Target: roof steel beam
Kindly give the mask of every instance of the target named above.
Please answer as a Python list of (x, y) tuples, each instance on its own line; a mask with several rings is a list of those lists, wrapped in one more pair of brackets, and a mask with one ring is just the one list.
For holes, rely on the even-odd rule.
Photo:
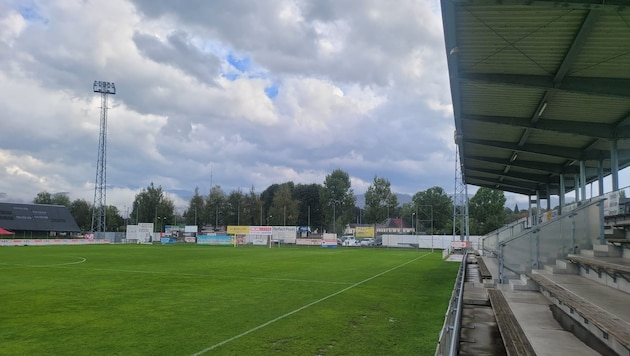
[(565, 134), (572, 134), (595, 138), (607, 139), (608, 140), (615, 138), (630, 138), (630, 128), (626, 129), (616, 129), (615, 125), (578, 121), (554, 120), (546, 119), (537, 123), (532, 123), (530, 119), (526, 118), (508, 117), (477, 115), (463, 115), (463, 119), (517, 127), (532, 129), (536, 130), (557, 132)]
[(499, 170), (484, 168), (480, 168), (468, 166), (468, 170), (483, 173), (485, 173), (508, 178), (536, 183), (544, 182), (549, 181), (549, 174), (540, 174), (522, 173), (511, 171), (505, 174), (503, 170)]
[[(593, 10), (618, 11), (621, 9), (626, 9), (628, 5), (627, 0), (608, 0), (604, 1), (600, 0), (580, 0), (576, 1), (560, 1), (552, 3), (554, 7), (588, 9)], [(449, 0), (458, 6), (469, 8), (473, 8), (477, 6), (498, 6), (511, 6), (515, 5), (543, 7), (550, 8), (550, 0)]]
[(481, 176), (466, 172), (466, 183), (489, 187), (496, 189), (495, 186), (498, 185), (505, 187), (501, 189), (528, 195), (529, 194), (536, 191), (538, 186), (535, 184), (529, 184), (518, 181), (519, 182), (515, 182), (508, 179), (506, 180), (500, 181), (491, 177)]
[(464, 136), (464, 142), (466, 143), (492, 147), (519, 152), (526, 152), (568, 159), (575, 160), (581, 160), (583, 156), (581, 149), (570, 148), (552, 145), (530, 144), (526, 144), (522, 146), (507, 142), (489, 140), (473, 139), (466, 139)]
[(556, 90), (588, 95), (629, 98), (630, 96), (630, 79), (622, 78), (602, 78), (580, 77), (566, 77), (560, 84), (556, 85), (552, 76), (544, 76), (513, 74), (485, 73), (460, 73), (459, 78), (463, 80), (491, 84), (515, 86), (540, 90)]
[(553, 80), (557, 87), (563, 81), (565, 76), (568, 71), (573, 65), (586, 40), (589, 36), (599, 15), (599, 11), (594, 10), (589, 11), (573, 41), (570, 48), (566, 54), (564, 59), (556, 73)]
[(510, 161), (508, 160), (489, 157), (475, 156), (468, 156), (464, 157), (468, 160), (480, 161), (481, 162), (494, 163), (502, 165), (510, 165), (513, 167), (523, 169), (534, 170), (551, 174), (575, 174), (579, 173), (579, 167), (571, 166), (564, 167), (557, 164), (539, 162), (527, 161), (520, 159), (510, 163)]

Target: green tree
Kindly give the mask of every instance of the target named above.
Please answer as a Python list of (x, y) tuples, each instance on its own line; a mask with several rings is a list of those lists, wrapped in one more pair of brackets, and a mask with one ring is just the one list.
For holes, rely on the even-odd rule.
[(320, 201), (320, 197), (322, 186), (318, 184), (311, 184), (307, 185), (299, 184), (295, 186), (292, 197), (300, 202), (299, 207), (298, 219), (296, 224), (299, 226), (305, 226), (318, 227), (322, 226), (322, 213)]
[(503, 191), (482, 187), (477, 192), (469, 201), (470, 226), (471, 234), (483, 235), (499, 228), (504, 225), (506, 219), (504, 206), (506, 201)]
[(155, 231), (163, 231), (164, 226), (174, 221), (174, 204), (172, 200), (166, 197), (161, 186), (155, 187), (152, 181), (149, 186), (136, 195), (133, 204), (133, 210), (131, 214), (131, 222), (135, 221), (137, 223), (153, 223)]
[(91, 227), (91, 220), (93, 212), (92, 205), (83, 199), (78, 199), (73, 201), (70, 205), (69, 210), (71, 214), (74, 218), (76, 222), (79, 227), (83, 232), (90, 231)]
[(194, 194), (189, 203), (189, 206), (183, 214), (184, 220), (186, 225), (197, 225), (199, 228), (199, 214), (203, 211), (204, 205), (204, 199), (199, 193), (199, 189), (200, 188), (196, 187), (194, 193)]
[(106, 209), (106, 231), (110, 231), (114, 232), (121, 231), (125, 231), (126, 227), (125, 228), (124, 220), (117, 207), (112, 205), (108, 205)]
[(216, 185), (211, 190), (209, 194), (206, 198), (204, 209), (204, 225), (210, 225), (214, 226), (215, 231), (219, 229), (219, 226), (224, 226), (225, 222), (226, 212), (228, 211), (226, 202), (227, 200), (225, 193), (220, 186)]
[(247, 225), (251, 226), (262, 225), (264, 224), (263, 219), (263, 205), (259, 195), (255, 193), (255, 188), (252, 186), (249, 193), (243, 198), (243, 205), (241, 211), (241, 215), (240, 219), (241, 225)]
[(294, 186), (292, 182), (288, 182), (281, 185), (275, 192), (271, 206), (269, 210), (270, 220), (270, 224), (280, 226), (295, 225), (299, 214), (299, 201), (294, 199), (293, 198), (293, 188)]
[(48, 205), (52, 204), (52, 194), (46, 191), (42, 191), (37, 194), (36, 198), (34, 198), (33, 203), (36, 204), (48, 204)]
[(340, 235), (348, 223), (353, 220), (354, 214), (354, 209), (356, 201), (349, 177), (348, 173), (340, 169), (336, 169), (326, 177), (320, 198), (324, 218), (330, 230)]
[(232, 191), (227, 197), (226, 204), (227, 209), (225, 209), (226, 225), (241, 225), (241, 211), (245, 205), (245, 199), (246, 197), (240, 189)]
[(413, 216), (415, 231), (426, 232), (430, 234), (443, 233), (448, 230), (452, 226), (453, 206), (453, 201), (441, 187), (435, 186), (425, 191), (416, 193), (412, 198), (411, 210), (405, 215)]
[(70, 207), (71, 203), (68, 193), (62, 192), (60, 193), (56, 193), (52, 195), (52, 204), (55, 205), (59, 205), (67, 207)]
[(68, 193), (63, 192), (52, 194), (46, 191), (42, 191), (37, 194), (36, 198), (34, 198), (33, 203), (36, 204), (59, 205), (64, 206), (69, 208), (71, 206), (71, 202)]
[(366, 206), (365, 219), (365, 223), (379, 223), (390, 217), (392, 213), (395, 213), (398, 206), (398, 200), (396, 195), (391, 192), (391, 185), (388, 179), (375, 177), (373, 183), (368, 188), (365, 194), (365, 202)]
[(263, 225), (269, 223), (270, 225), (273, 218), (273, 214), (270, 211), (276, 191), (280, 188), (280, 184), (275, 183), (267, 187), (260, 195), (260, 199), (262, 203), (263, 212), (264, 218)]

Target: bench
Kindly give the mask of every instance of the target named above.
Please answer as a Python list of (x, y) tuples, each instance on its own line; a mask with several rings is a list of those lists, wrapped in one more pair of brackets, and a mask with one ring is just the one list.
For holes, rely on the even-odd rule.
[(479, 272), (480, 275), (482, 279), (492, 279), (492, 275), (484, 261), (482, 257), (477, 256), (476, 259), (477, 264)]
[(626, 348), (630, 349), (630, 328), (628, 323), (607, 311), (574, 294), (539, 274), (528, 273), (527, 276), (538, 284), (540, 288), (546, 290), (551, 296), (567, 306), (581, 316), (586, 321), (593, 324), (603, 332), (613, 337), (622, 345)]
[(606, 240), (608, 243), (612, 243), (613, 245), (622, 246), (626, 246), (630, 247), (630, 239), (622, 238), (606, 238)]
[(537, 355), (517, 320), (510, 308), (502, 292), (496, 289), (488, 289), (487, 291), (490, 302), (493, 309), (499, 330), (508, 356), (521, 355)]
[(565, 258), (567, 260), (584, 267), (587, 271), (589, 267), (590, 268), (596, 271), (601, 276), (601, 272), (604, 272), (611, 276), (615, 282), (618, 275), (620, 276), (630, 283), (630, 266), (608, 262), (601, 260), (589, 258), (581, 256), (573, 255), (569, 255)]

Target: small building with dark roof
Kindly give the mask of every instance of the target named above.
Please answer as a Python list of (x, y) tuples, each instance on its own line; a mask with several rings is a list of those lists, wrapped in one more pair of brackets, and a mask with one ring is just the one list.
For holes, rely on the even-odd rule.
[(77, 235), (81, 232), (78, 225), (67, 207), (59, 205), (29, 204), (0, 202), (0, 228), (6, 229), (15, 233), (15, 237), (49, 237)]

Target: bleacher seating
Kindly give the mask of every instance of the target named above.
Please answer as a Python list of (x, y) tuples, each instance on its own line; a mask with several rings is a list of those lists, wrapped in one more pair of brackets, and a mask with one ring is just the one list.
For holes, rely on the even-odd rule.
[[(606, 340), (611, 340), (611, 348), (620, 354), (624, 354), (624, 347), (626, 355), (630, 354), (630, 324), (616, 315), (599, 307), (588, 300), (568, 290), (552, 280), (544, 276), (544, 273), (530, 273), (526, 275), (538, 284), (539, 286), (549, 298), (555, 300), (557, 305), (565, 306), (569, 309), (569, 313), (576, 313), (581, 317), (584, 324), (590, 324), (595, 325), (601, 334), (596, 336)], [(620, 305), (619, 308), (625, 308), (625, 305)]]
[(508, 356), (515, 355), (537, 355), (522, 329), (518, 321), (512, 312), (503, 294), (498, 289), (488, 289), (487, 292), (505, 348), (506, 352)]
[(591, 258), (575, 255), (569, 255), (566, 259), (581, 266), (582, 268), (595, 270), (600, 276), (602, 272), (606, 273), (614, 279), (621, 277), (625, 279), (630, 282), (630, 264), (624, 264), (609, 262), (601, 259)]
[(478, 257), (477, 256), (476, 261), (481, 279), (492, 279), (492, 275), (490, 271), (486, 265), (483, 259), (483, 258)]

